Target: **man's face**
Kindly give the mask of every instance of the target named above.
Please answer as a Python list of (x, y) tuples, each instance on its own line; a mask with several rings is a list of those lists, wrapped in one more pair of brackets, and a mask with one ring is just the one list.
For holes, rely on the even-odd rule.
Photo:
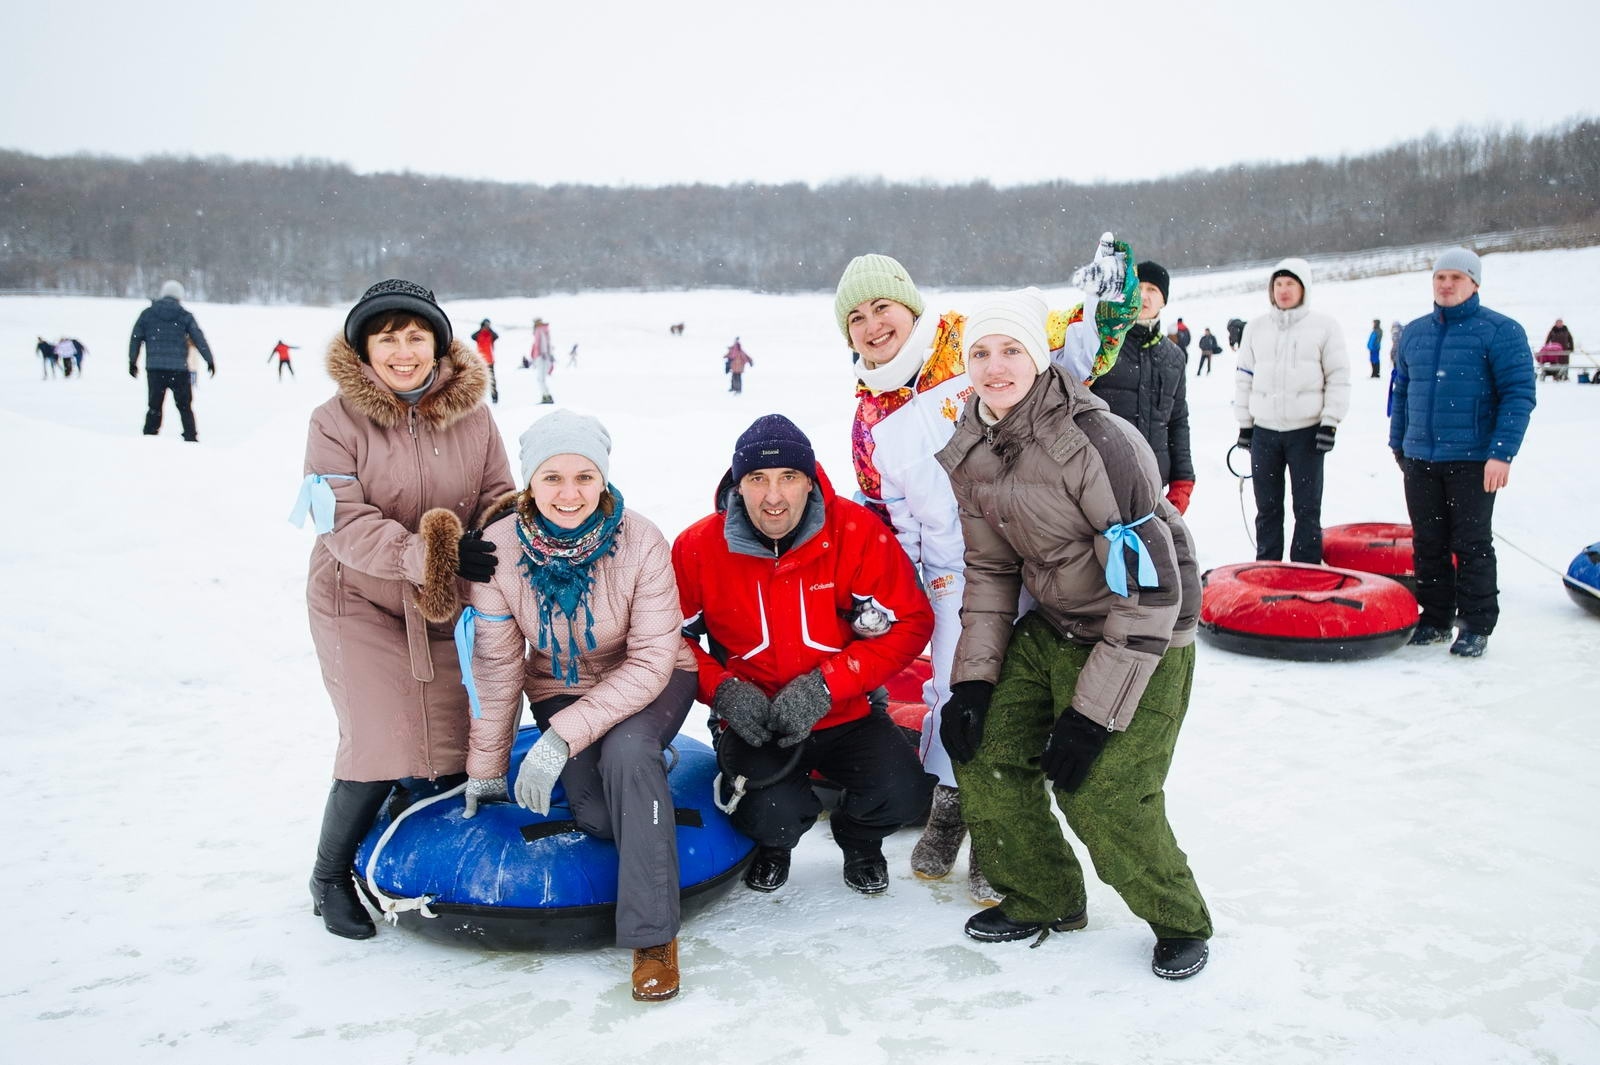
[(1300, 305), (1303, 301), (1304, 295), (1304, 288), (1298, 280), (1290, 276), (1285, 275), (1273, 278), (1271, 294), (1274, 306), (1283, 310), (1288, 310)]
[(763, 535), (772, 540), (780, 540), (794, 530), (801, 521), (812, 485), (811, 478), (799, 470), (784, 468), (766, 468), (747, 472), (739, 482), (739, 491), (751, 523)]
[(1142, 305), (1138, 315), (1138, 321), (1146, 323), (1156, 320), (1165, 306), (1165, 300), (1157, 286), (1149, 282), (1140, 282), (1139, 289), (1141, 296)]
[(1434, 302), (1441, 307), (1454, 307), (1463, 303), (1478, 291), (1478, 285), (1466, 273), (1451, 269), (1437, 271), (1433, 276)]

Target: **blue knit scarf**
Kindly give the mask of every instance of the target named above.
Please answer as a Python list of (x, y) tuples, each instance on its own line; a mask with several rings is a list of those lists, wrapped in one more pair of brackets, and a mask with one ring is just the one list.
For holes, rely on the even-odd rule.
[[(592, 628), (594, 618), (587, 599), (593, 584), (593, 563), (617, 550), (616, 537), (624, 512), (622, 494), (608, 484), (607, 489), (616, 504), (610, 517), (599, 508), (576, 529), (568, 530), (552, 524), (535, 510), (532, 525), (519, 515), (516, 527), (523, 551), (518, 563), (539, 600), (538, 650), (551, 653), (553, 674), (570, 687), (579, 682), (578, 657), (582, 650), (593, 650), (596, 646)], [(566, 617), (567, 639), (565, 651), (555, 625), (556, 610)], [(583, 613), (583, 648), (579, 648), (576, 626), (579, 610)]]

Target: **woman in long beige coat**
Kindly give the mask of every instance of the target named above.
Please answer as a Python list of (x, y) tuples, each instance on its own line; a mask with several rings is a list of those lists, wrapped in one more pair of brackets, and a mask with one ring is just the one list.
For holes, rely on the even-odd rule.
[(673, 802), (662, 753), (684, 721), (696, 694), (696, 662), (681, 635), (682, 616), (668, 542), (654, 523), (624, 506), (620, 492), (608, 482), (610, 437), (598, 419), (559, 409), (536, 421), (520, 438), (521, 464), (528, 487), (496, 504), (482, 534), (504, 560), (490, 581), (473, 587), (461, 628), (482, 713), (471, 721), (466, 816), (474, 817), (479, 801), (505, 799), (510, 755), (525, 693), (542, 734), (516, 770), (515, 796), (520, 804), (546, 815), (558, 777), (578, 827), (615, 843), (619, 857), (616, 943), (634, 950), (633, 997), (644, 1002), (672, 998), (678, 991), (679, 870)]
[(332, 934), (358, 939), (372, 936), (376, 928), (356, 892), (351, 870), (357, 847), (397, 780), (461, 775), (465, 768), (469, 712), (449, 626), (461, 605), (461, 580), (488, 581), (496, 562), (491, 546), (463, 534), (492, 501), (513, 488), (507, 456), (484, 400), (489, 376), (478, 354), (452, 337), (450, 323), (428, 290), (406, 281), (390, 280), (372, 286), (352, 310), (327, 355), (327, 368), (339, 392), (311, 414), (300, 512), (310, 511), (318, 533), (310, 558), (307, 598), (311, 632), (338, 722), (339, 743), (310, 886), (315, 910)]

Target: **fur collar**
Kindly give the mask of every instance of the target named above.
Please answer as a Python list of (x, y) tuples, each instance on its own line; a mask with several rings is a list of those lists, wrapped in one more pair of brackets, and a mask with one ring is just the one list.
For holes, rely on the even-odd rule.
[[(416, 405), (418, 418), (434, 429), (442, 430), (457, 422), (479, 406), (488, 392), (488, 371), (480, 356), (462, 341), (453, 340), (444, 358), (439, 361), (434, 384)], [(355, 351), (341, 336), (333, 340), (327, 353), (326, 366), (344, 401), (381, 428), (394, 428), (406, 423), (408, 405), (378, 379), (371, 367), (360, 361)]]

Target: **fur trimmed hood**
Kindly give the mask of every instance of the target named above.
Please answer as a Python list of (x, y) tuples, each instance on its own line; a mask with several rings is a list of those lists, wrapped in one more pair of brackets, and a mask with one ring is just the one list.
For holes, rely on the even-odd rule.
[[(435, 429), (444, 429), (458, 421), (482, 403), (489, 387), (488, 371), (481, 357), (463, 341), (456, 338), (438, 364), (435, 383), (416, 405), (418, 417)], [(355, 350), (340, 336), (330, 343), (325, 364), (343, 399), (360, 413), (382, 428), (393, 428), (405, 424), (408, 405), (378, 379), (371, 367), (360, 360)]]

